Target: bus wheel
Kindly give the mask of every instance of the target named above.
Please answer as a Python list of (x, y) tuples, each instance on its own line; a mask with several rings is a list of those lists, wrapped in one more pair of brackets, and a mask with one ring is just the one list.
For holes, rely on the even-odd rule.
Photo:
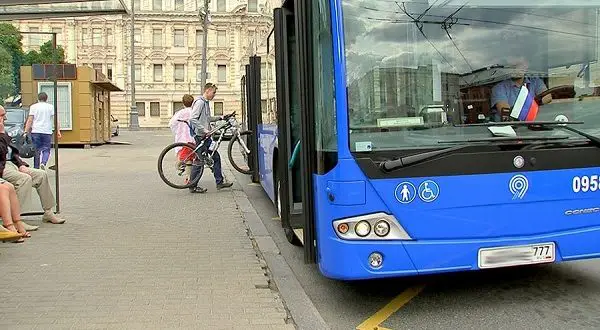
[(295, 234), (289, 223), (284, 223), (283, 219), (282, 200), (281, 182), (276, 176), (275, 181), (275, 195), (276, 201), (275, 201), (277, 212), (279, 217), (282, 222), (282, 226), (284, 230), (284, 233), (288, 242), (296, 246), (303, 246), (300, 240)]

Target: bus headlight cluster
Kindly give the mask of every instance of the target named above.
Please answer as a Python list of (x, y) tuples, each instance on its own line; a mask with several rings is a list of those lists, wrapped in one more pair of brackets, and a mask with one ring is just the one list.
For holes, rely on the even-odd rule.
[(393, 215), (391, 215), (380, 212), (372, 214), (336, 220), (332, 223), (338, 237), (350, 240), (410, 240), (411, 238), (398, 222)]

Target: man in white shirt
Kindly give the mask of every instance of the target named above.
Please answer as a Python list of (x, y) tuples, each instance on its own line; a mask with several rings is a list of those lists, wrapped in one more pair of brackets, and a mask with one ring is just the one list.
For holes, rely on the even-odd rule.
[[(47, 93), (41, 92), (38, 96), (38, 102), (32, 105), (31, 105), (28, 119), (25, 128), (26, 133), (31, 133), (32, 141), (36, 149), (36, 152), (34, 158), (34, 168), (43, 168), (44, 170), (49, 158), (52, 141), (54, 114), (54, 106), (46, 102), (48, 98)], [(59, 138), (62, 136), (59, 129), (57, 126), (57, 134)], [(41, 155), (41, 163), (40, 160), (40, 153)]]

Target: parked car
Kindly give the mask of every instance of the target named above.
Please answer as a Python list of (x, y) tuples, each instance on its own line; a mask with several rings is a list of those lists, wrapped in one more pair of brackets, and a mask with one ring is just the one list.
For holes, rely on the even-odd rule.
[(7, 117), (5, 121), (5, 131), (11, 138), (13, 144), (19, 148), (19, 152), (22, 158), (32, 158), (34, 151), (31, 142), (27, 143), (24, 130), (29, 112), (29, 108), (21, 108), (9, 106), (5, 108)]
[(111, 132), (112, 136), (118, 136), (119, 134), (119, 130), (118, 119), (111, 115)]

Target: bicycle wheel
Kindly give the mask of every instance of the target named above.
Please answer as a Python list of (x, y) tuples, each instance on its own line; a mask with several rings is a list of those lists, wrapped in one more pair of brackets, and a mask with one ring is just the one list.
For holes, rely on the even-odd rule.
[[(228, 157), (230, 162), (235, 169), (239, 172), (243, 174), (251, 174), (252, 170), (250, 162), (250, 154), (246, 152), (244, 146), (248, 147), (246, 142), (252, 135), (252, 131), (242, 131), (239, 136), (235, 134), (230, 141), (228, 147)], [(234, 144), (236, 148), (234, 152)]]
[[(185, 189), (196, 185), (203, 173), (204, 169), (203, 163), (199, 161), (195, 152), (194, 151), (195, 147), (193, 144), (178, 142), (167, 146), (160, 154), (158, 160), (158, 172), (161, 179), (169, 186), (178, 189)], [(200, 171), (194, 180), (189, 177), (193, 166), (200, 166)]]

